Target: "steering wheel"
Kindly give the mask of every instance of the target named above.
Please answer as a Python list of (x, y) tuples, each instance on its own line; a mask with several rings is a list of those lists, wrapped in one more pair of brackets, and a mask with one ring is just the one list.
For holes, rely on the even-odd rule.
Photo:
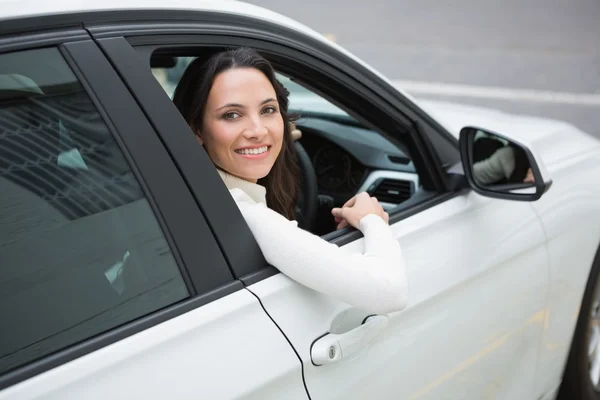
[(298, 222), (298, 226), (305, 230), (312, 231), (315, 225), (318, 208), (318, 187), (316, 174), (310, 158), (302, 145), (298, 141), (294, 141), (299, 165), (302, 172), (300, 191), (296, 206), (296, 219)]

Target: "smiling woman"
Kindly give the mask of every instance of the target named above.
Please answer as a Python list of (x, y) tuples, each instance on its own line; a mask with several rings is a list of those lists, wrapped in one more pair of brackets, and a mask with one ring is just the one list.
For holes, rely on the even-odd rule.
[(342, 207), (333, 209), (332, 214), (341, 225), (350, 225), (362, 231), (365, 236), (365, 254), (351, 254), (315, 235), (299, 228), (294, 220), (294, 208), (298, 189), (298, 170), (288, 114), (288, 91), (276, 80), (274, 71), (268, 61), (251, 49), (241, 48), (215, 54), (207, 60), (197, 59), (189, 65), (174, 93), (174, 102), (215, 165), (224, 182), (228, 187), (267, 261), (293, 279), (313, 289), (375, 313), (386, 313), (403, 309), (407, 301), (407, 281), (403, 256), (399, 245), (388, 225), (388, 216), (376, 199), (363, 192), (351, 199)]
[[(298, 174), (287, 112), (287, 90), (278, 84), (268, 61), (254, 53), (233, 53), (221, 52), (206, 61), (199, 58), (193, 61), (186, 70), (174, 94), (175, 103), (217, 168), (239, 178), (255, 183), (259, 183), (266, 188), (268, 205), (289, 219), (293, 219), (298, 187)], [(265, 155), (257, 158), (239, 153), (265, 146), (269, 147)], [(285, 107), (284, 112), (280, 112), (279, 107)]]
[(201, 124), (195, 132), (199, 141), (205, 148), (215, 165), (231, 174), (254, 183), (267, 176), (282, 148), (283, 136), (283, 118), (280, 112), (274, 88), (264, 74), (255, 69), (247, 68), (227, 70), (216, 77), (210, 90)]

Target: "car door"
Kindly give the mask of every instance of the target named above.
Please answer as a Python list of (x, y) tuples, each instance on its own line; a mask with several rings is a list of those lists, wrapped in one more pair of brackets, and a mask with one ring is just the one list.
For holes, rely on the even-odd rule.
[[(544, 231), (530, 204), (489, 199), (470, 191), (440, 194), (418, 205), (420, 209), (412, 207), (391, 213), (391, 227), (404, 251), (409, 281), (409, 305), (404, 311), (387, 316), (387, 327), (366, 344), (355, 338), (379, 331), (376, 320), (366, 320), (366, 313), (304, 288), (281, 275), (264, 280), (249, 287), (261, 300), (269, 313), (288, 336), (303, 359), (306, 384), (311, 396), (327, 398), (356, 399), (368, 397), (414, 399), (500, 398), (534, 398), (534, 381), (540, 340), (546, 318), (546, 302), (548, 279), (548, 260)], [(362, 239), (351, 240), (342, 236), (334, 240), (346, 251), (362, 251)], [(344, 353), (346, 340), (350, 349), (364, 345), (362, 350), (341, 359), (334, 352)], [(307, 83), (318, 90), (335, 84), (325, 79)], [(373, 171), (378, 176), (386, 176), (386, 171)], [(335, 103), (344, 106), (344, 99), (336, 98)], [(328, 343), (326, 333), (336, 334)], [(332, 364), (323, 363), (328, 357), (335, 360)], [(377, 101), (367, 97), (361, 104)], [(425, 163), (431, 163), (436, 157), (427, 157)], [(301, 75), (292, 76), (300, 81)]]
[[(55, 30), (28, 35), (0, 32), (0, 320), (2, 324), (0, 347), (0, 399), (142, 399), (167, 398), (254, 399), (306, 398), (299, 358), (253, 294), (234, 278), (208, 224), (161, 140), (96, 44), (84, 30)], [(19, 29), (32, 28), (23, 22)]]
[[(421, 204), (391, 213), (391, 228), (403, 248), (409, 281), (409, 305), (404, 311), (387, 316), (387, 327), (379, 331), (376, 320), (366, 320), (367, 314), (303, 287), (280, 275), (264, 280), (249, 287), (262, 301), (267, 311), (284, 331), (303, 359), (306, 384), (311, 395), (317, 398), (361, 399), (366, 397), (416, 399), (534, 398), (533, 386), (540, 340), (546, 318), (546, 302), (548, 279), (548, 259), (544, 231), (536, 214), (529, 203), (488, 199), (468, 190), (454, 193), (441, 193)], [(362, 251), (362, 240), (342, 237), (334, 239), (346, 251)], [(346, 359), (335, 354), (361, 345), (365, 347)], [(307, 82), (319, 90), (335, 84), (326, 80)], [(356, 338), (367, 336), (378, 333), (369, 344)], [(371, 172), (379, 178), (389, 174), (382, 170)], [(336, 98), (335, 103), (344, 106), (344, 99)], [(377, 101), (368, 97), (361, 104)], [(328, 357), (335, 360), (330, 364), (325, 362)], [(428, 157), (426, 163), (431, 163), (434, 157)]]
[[(265, 264), (249, 238), (249, 231), (234, 204), (220, 190), (208, 196), (202, 185), (218, 178), (216, 172), (199, 174), (188, 159), (178, 164), (209, 219), (215, 222), (227, 220), (227, 227), (215, 226), (215, 232), (234, 272), (260, 300), (266, 311), (282, 330), (302, 360), (305, 384), (312, 398), (422, 398), (426, 399), (487, 398), (527, 398), (531, 396), (539, 341), (544, 324), (548, 273), (544, 231), (530, 204), (489, 199), (467, 190), (450, 191), (444, 184), (439, 159), (453, 150), (438, 147), (449, 141), (436, 131), (439, 127), (398, 94), (349, 59), (332, 50), (323, 54), (324, 45), (299, 34), (295, 38), (302, 51), (293, 47), (279, 27), (255, 20), (243, 21), (252, 28), (252, 37), (222, 16), (191, 15), (184, 35), (175, 21), (153, 25), (152, 21), (144, 21), (143, 31), (133, 26), (88, 26), (157, 129), (176, 137), (193, 136), (188, 128), (150, 71), (150, 60), (174, 49), (180, 56), (201, 54), (205, 47), (251, 45), (272, 56), (272, 61), (283, 72), (330, 96), (328, 100), (350, 110), (389, 137), (395, 137), (394, 126), (409, 127), (400, 140), (410, 149), (421, 180), (431, 195), (391, 214), (391, 228), (401, 244), (406, 258), (410, 287), (409, 306), (401, 312), (369, 320), (366, 312), (299, 285)], [(330, 334), (350, 333), (354, 338), (369, 335), (387, 322), (387, 327), (350, 357), (339, 359), (337, 350), (326, 346), (316, 362), (311, 352), (316, 342)], [(360, 251), (363, 245), (362, 238), (356, 232), (344, 231), (328, 236), (347, 252)], [(219, 33), (227, 25), (228, 37), (222, 37), (205, 20), (215, 23), (218, 18)], [(265, 40), (257, 39), (259, 30), (282, 33), (279, 37), (264, 33)], [(201, 160), (207, 156), (198, 148), (189, 151)], [(132, 32), (127, 38), (110, 37), (111, 28), (118, 37), (123, 31)], [(338, 361), (328, 364), (322, 362), (330, 357)], [(233, 226), (237, 235), (230, 235)], [(179, 146), (174, 140), (169, 146)]]

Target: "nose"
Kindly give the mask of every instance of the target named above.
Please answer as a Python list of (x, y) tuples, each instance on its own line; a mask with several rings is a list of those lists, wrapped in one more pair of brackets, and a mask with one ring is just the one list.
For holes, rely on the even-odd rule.
[(259, 116), (254, 118), (249, 119), (249, 124), (245, 128), (243, 134), (247, 139), (260, 139), (268, 134), (268, 129)]

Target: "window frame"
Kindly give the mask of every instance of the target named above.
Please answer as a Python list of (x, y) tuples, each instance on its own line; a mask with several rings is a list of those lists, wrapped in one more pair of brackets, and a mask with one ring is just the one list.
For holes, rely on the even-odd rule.
[[(23, 35), (21, 42), (17, 36), (8, 38), (0, 36), (0, 55), (10, 52), (54, 47), (58, 49), (90, 98), (129, 164), (138, 182), (168, 244), (189, 293), (189, 297), (149, 314), (142, 315), (131, 321), (98, 335), (72, 344), (68, 347), (0, 375), (0, 390), (8, 387), (120, 340), (239, 290), (243, 289), (243, 285), (233, 278), (220, 249), (200, 210), (175, 165), (150, 124), (108, 61), (86, 31), (70, 29), (63, 31), (54, 31), (47, 34)], [(1, 46), (5, 42), (10, 46)]]
[[(248, 45), (263, 51), (272, 51), (308, 65), (319, 63), (335, 75), (342, 76), (341, 81), (365, 98), (376, 101), (394, 119), (395, 127), (405, 125), (411, 136), (413, 149), (421, 158), (420, 172), (424, 170), (438, 193), (434, 197), (390, 217), (391, 222), (395, 222), (447, 200), (463, 192), (455, 190), (444, 169), (449, 163), (443, 165), (438, 154), (448, 152), (455, 162), (460, 159), (457, 141), (432, 118), (373, 73), (346, 56), (331, 51), (329, 47), (313, 39), (276, 25), (246, 17), (221, 15), (206, 12), (194, 14), (193, 19), (154, 22), (150, 20), (142, 22), (85, 24), (87, 28), (111, 61), (165, 141), (173, 140), (167, 137), (186, 132), (190, 135), (189, 128), (150, 70), (149, 61), (152, 51), (157, 48), (169, 48)], [(206, 153), (196, 149), (177, 149), (177, 155), (173, 150), (179, 146), (174, 143), (168, 146), (203, 210), (236, 277), (248, 285), (277, 273), (276, 269), (267, 265), (250, 231), (212, 166), (208, 168)], [(343, 245), (358, 239), (363, 235), (359, 232), (347, 229), (333, 233), (325, 238), (338, 245)], [(236, 236), (229, 234), (229, 226), (235, 226)], [(382, 128), (379, 132), (389, 132), (394, 130)], [(430, 136), (439, 138), (434, 142), (430, 141)], [(441, 143), (447, 150), (439, 149)], [(195, 162), (189, 161), (190, 157), (196, 158)]]
[[(234, 276), (246, 284), (265, 277), (265, 267), (269, 276), (277, 272), (273, 269), (269, 269), (262, 253), (229, 192), (222, 182), (211, 160), (198, 144), (188, 125), (151, 72), (150, 67), (135, 49), (121, 36), (96, 40), (130, 90), (165, 145), (181, 172), (213, 232), (225, 256)], [(236, 234), (230, 235), (233, 230)]]

